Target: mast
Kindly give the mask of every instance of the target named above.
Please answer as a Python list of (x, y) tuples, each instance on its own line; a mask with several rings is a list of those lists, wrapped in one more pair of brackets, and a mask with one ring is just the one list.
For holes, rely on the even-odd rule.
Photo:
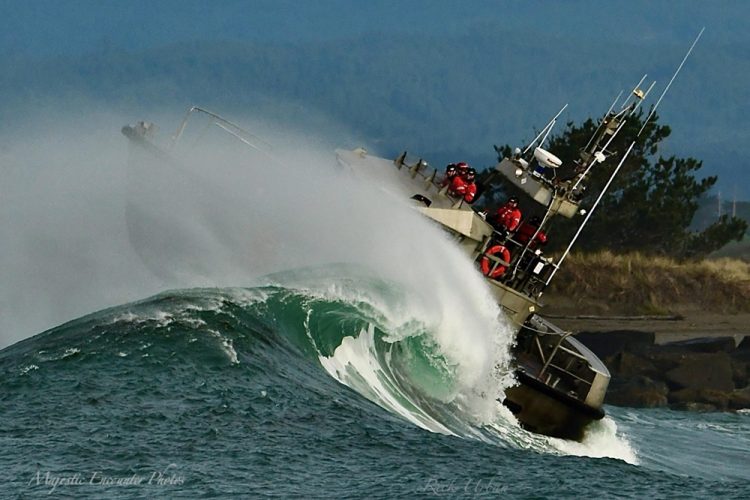
[(539, 133), (526, 147), (521, 154), (524, 155), (542, 138), (540, 142), (540, 148), (546, 140), (547, 137), (556, 123), (556, 122), (559, 117), (564, 111), (568, 106), (567, 102), (560, 110), (545, 126)]
[[(603, 131), (597, 139), (589, 142), (594, 144), (590, 151), (583, 151), (582, 158), (586, 167), (585, 171), (579, 175), (571, 192), (575, 190), (594, 164), (604, 162), (606, 149), (631, 115), (644, 99), (654, 86), (655, 82), (650, 85), (645, 95), (637, 86), (623, 105), (623, 110), (612, 118), (623, 117), (622, 122), (613, 127), (609, 124), (603, 123)], [(553, 271), (546, 281), (545, 286), (549, 285), (552, 279), (561, 266), (585, 226), (635, 145), (638, 139), (655, 113), (660, 103), (667, 93), (705, 30), (705, 26), (700, 31), (690, 47), (654, 106), (647, 117), (639, 131), (605, 185), (563, 254), (554, 267)], [(608, 131), (614, 128), (612, 135), (603, 147), (597, 151), (599, 144)], [(627, 103), (633, 97), (637, 100), (632, 103), (628, 113)], [(644, 74), (639, 85), (646, 79)], [(584, 158), (583, 154), (590, 154), (588, 158)], [(605, 121), (611, 117), (606, 116)]]

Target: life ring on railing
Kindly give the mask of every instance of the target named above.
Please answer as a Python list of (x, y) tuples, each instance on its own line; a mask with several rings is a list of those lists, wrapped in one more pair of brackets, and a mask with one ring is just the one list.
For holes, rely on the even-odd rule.
[(498, 264), (493, 271), (492, 269), (492, 265), (488, 256), (497, 256), (506, 262), (510, 262), (510, 253), (506, 247), (500, 244), (496, 244), (487, 250), (481, 259), (480, 266), (483, 274), (490, 278), (495, 279), (503, 275), (506, 270), (506, 266)]

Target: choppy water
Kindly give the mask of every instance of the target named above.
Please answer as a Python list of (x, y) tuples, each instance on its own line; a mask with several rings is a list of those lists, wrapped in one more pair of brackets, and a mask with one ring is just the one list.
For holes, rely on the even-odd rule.
[(452, 343), (418, 313), (410, 318), (401, 290), (394, 284), (335, 270), (335, 274), (308, 276), (303, 280), (280, 277), (271, 285), (247, 289), (196, 289), (175, 291), (85, 316), (0, 351), (1, 468), (0, 496), (149, 497), (250, 497), (260, 495), (330, 497), (628, 497), (738, 498), (750, 495), (750, 415), (607, 408), (609, 417), (593, 426), (583, 444), (536, 436), (521, 430), (494, 397), (509, 381), (501, 348), (498, 367), (488, 377), (445, 348)]
[[(438, 231), (399, 202), (334, 176), (330, 158), (316, 162), (307, 151), (285, 168), (238, 168), (223, 146), (196, 163), (130, 162), (139, 169), (115, 176), (99, 162), (110, 155), (75, 150), (74, 160), (60, 164), (61, 151), (8, 172), (3, 207), (5, 233), (0, 304), (0, 339), (23, 339), (28, 325), (45, 325), (170, 287), (176, 290), (81, 317), (0, 350), (0, 497), (144, 498), (363, 497), (552, 497), (750, 497), (750, 415), (688, 413), (607, 408), (609, 416), (592, 426), (581, 444), (525, 433), (497, 400), (512, 381), (508, 350), (514, 338), (473, 264)], [(70, 180), (70, 186), (37, 181), (42, 178)], [(244, 288), (192, 288), (205, 285), (248, 285)], [(76, 134), (62, 143), (77, 144), (89, 134)]]

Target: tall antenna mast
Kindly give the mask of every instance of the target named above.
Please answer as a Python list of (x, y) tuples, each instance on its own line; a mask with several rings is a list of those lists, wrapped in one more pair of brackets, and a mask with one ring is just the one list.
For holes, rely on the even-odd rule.
[(523, 151), (522, 154), (525, 155), (537, 142), (540, 138), (544, 137), (541, 142), (542, 143), (545, 141), (549, 133), (559, 117), (564, 111), (568, 106), (567, 102), (560, 110), (547, 124)]
[[(639, 137), (652, 117), (664, 97), (703, 33), (705, 30), (705, 26), (701, 30), (686, 54), (661, 95), (644, 122), (642, 127), (630, 145), (599, 195), (594, 204), (588, 212), (584, 220), (561, 257), (556, 264), (552, 272), (546, 282), (545, 286), (549, 285), (552, 279), (561, 266), (585, 226), (614, 179), (627, 158), (631, 152)], [(653, 83), (649, 88), (649, 92), (653, 87)], [(638, 104), (644, 99), (641, 98)], [(576, 185), (580, 182), (580, 177)], [(609, 145), (609, 141), (605, 147)]]
[(661, 95), (654, 106), (644, 122), (642, 127), (637, 135), (639, 136), (643, 131), (658, 107), (663, 98), (666, 94), (688, 58), (705, 30), (705, 27), (703, 27), (697, 36), (689, 49)]

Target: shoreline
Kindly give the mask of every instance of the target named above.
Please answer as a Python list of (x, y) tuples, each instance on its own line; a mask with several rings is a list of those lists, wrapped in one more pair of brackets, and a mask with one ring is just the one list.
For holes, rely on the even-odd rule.
[(593, 316), (566, 314), (560, 311), (556, 311), (546, 316), (543, 311), (542, 316), (548, 317), (553, 323), (566, 330), (571, 330), (575, 333), (588, 333), (592, 334), (616, 331), (633, 331), (654, 333), (656, 345), (701, 338), (733, 337), (737, 346), (746, 337), (750, 336), (750, 313), (727, 314), (697, 311), (689, 311), (673, 316), (665, 316), (659, 319), (654, 316)]
[(702, 411), (736, 411), (750, 408), (750, 313), (727, 314), (697, 311), (687, 311), (679, 315), (665, 316), (599, 316), (575, 314), (567, 316), (558, 310), (549, 315), (551, 320), (561, 328), (571, 331), (605, 363), (612, 377), (604, 403), (625, 407), (669, 407), (675, 409)]

